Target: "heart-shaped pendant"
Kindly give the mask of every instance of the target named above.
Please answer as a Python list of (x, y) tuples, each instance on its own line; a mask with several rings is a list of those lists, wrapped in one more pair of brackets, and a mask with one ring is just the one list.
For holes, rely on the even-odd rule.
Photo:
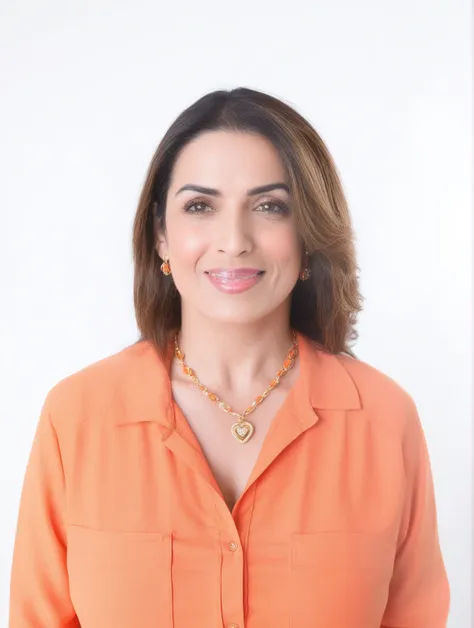
[(240, 421), (233, 424), (231, 428), (232, 435), (241, 443), (245, 443), (251, 438), (254, 431), (254, 428), (252, 424), (246, 421)]

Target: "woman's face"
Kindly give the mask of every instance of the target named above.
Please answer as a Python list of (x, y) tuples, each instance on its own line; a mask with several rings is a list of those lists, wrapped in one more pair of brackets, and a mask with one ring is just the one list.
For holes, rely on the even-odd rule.
[(185, 146), (176, 160), (167, 196), (165, 217), (166, 229), (158, 232), (157, 250), (160, 257), (168, 256), (173, 279), (182, 299), (183, 315), (197, 310), (201, 315), (219, 322), (251, 323), (278, 312), (286, 316), (289, 311), (290, 294), (298, 278), (302, 262), (302, 249), (293, 218), (286, 172), (277, 151), (265, 137), (249, 133), (222, 131), (204, 132)]

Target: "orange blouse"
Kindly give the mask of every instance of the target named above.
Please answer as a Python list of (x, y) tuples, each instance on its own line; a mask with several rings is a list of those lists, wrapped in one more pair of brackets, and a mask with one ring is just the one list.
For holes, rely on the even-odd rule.
[(392, 379), (360, 360), (327, 354), (300, 334), (300, 377), (274, 419), (244, 492), (230, 513), (190, 426), (173, 401), (167, 367), (147, 341), (135, 344), (62, 380), (47, 394), (38, 426), (23, 487), (11, 579), (10, 628), (382, 628), (446, 628), (449, 601), (449, 587), (439, 546), (431, 471), (424, 437), (413, 399)]

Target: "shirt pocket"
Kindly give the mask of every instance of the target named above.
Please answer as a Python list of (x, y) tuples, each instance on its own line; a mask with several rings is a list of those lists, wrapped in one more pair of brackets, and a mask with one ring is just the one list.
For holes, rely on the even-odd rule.
[(173, 624), (171, 567), (172, 561), (172, 538), (171, 534), (151, 533), (127, 533), (95, 530), (78, 526), (69, 526), (67, 558), (71, 598), (81, 625), (88, 628), (103, 628), (108, 625), (117, 628), (157, 628), (171, 628)]
[(357, 626), (368, 628), (379, 628), (388, 597), (388, 592), (394, 564), (395, 546), (390, 537), (379, 534), (331, 531), (308, 534), (293, 534), (290, 543), (290, 574), (289, 595), (290, 627), (295, 628), (353, 628)]

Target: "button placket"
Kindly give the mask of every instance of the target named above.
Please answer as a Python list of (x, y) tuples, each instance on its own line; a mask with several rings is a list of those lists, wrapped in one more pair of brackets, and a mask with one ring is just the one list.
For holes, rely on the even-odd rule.
[[(222, 568), (222, 603), (223, 615), (228, 618), (225, 624), (226, 628), (242, 628), (244, 617), (243, 592), (243, 566), (244, 558), (241, 544), (235, 540), (230, 540), (228, 536), (223, 546), (224, 550)], [(234, 618), (234, 622), (228, 621)]]

